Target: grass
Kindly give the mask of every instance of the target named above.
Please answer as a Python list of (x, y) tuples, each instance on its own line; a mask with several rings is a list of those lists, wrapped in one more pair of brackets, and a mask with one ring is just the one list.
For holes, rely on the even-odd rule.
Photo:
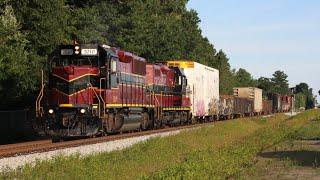
[(256, 162), (256, 155), (263, 150), (293, 136), (305, 123), (320, 116), (320, 111), (313, 110), (300, 114), (293, 118), (289, 118), (283, 115), (278, 115), (268, 118), (256, 118), (227, 121), (217, 123), (213, 126), (187, 131), (174, 136), (163, 138), (156, 138), (136, 145), (130, 148), (124, 150), (108, 153), (104, 153), (87, 157), (74, 156), (68, 157), (59, 156), (53, 160), (47, 161), (39, 162), (34, 166), (28, 165), (16, 170), (9, 170), (1, 173), (0, 178), (7, 179), (98, 179), (185, 179), (213, 179), (240, 178), (243, 172), (252, 170), (253, 166)]
[(319, 116), (319, 112), (312, 111), (278, 123), (272, 123), (268, 126), (237, 142), (216, 150), (209, 149), (190, 155), (185, 161), (155, 173), (145, 178), (150, 178), (159, 179), (173, 177), (177, 178), (194, 179), (201, 177), (201, 179), (212, 179), (241, 178), (241, 174), (245, 171), (250, 171), (250, 168), (254, 168), (256, 161), (256, 155), (263, 150), (288, 138), (291, 138), (301, 126), (309, 120)]
[(251, 170), (241, 174), (248, 179), (320, 179), (320, 152), (319, 150), (320, 146), (319, 142), (320, 138), (320, 117), (311, 119), (298, 128), (297, 128), (279, 143), (273, 146), (266, 149), (257, 156), (258, 161), (255, 165)]
[(294, 139), (307, 140), (320, 140), (320, 118), (316, 119), (314, 119), (302, 127), (298, 132), (294, 138)]

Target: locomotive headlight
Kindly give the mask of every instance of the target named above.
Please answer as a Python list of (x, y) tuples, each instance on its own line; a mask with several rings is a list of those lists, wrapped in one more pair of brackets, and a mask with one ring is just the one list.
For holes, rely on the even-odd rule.
[(48, 113), (49, 111), (49, 114), (53, 114), (54, 110), (53, 109), (49, 109)]
[(75, 54), (77, 54), (77, 56), (80, 52), (80, 47), (79, 46), (75, 46)]
[(83, 115), (86, 111), (85, 109), (81, 109), (80, 111)]

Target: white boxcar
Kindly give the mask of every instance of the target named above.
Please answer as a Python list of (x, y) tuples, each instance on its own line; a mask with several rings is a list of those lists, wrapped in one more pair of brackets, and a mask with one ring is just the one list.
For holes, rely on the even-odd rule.
[(253, 99), (254, 101), (254, 112), (261, 112), (262, 110), (262, 89), (261, 89), (254, 87), (238, 87), (233, 89), (234, 93), (234, 96), (246, 98)]
[(168, 61), (167, 64), (171, 67), (178, 67), (183, 70), (187, 79), (188, 86), (187, 87), (187, 95), (189, 96), (191, 103), (191, 107), (192, 115), (195, 117), (213, 116), (219, 114), (219, 72), (218, 70), (201, 64), (196, 62), (190, 61)]

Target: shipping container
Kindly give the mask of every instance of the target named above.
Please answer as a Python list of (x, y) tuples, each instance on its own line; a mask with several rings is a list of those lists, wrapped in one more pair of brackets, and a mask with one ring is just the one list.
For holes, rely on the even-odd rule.
[(234, 91), (234, 96), (239, 97), (252, 99), (254, 103), (253, 110), (253, 112), (257, 113), (261, 113), (262, 111), (262, 89), (261, 89), (254, 87), (238, 87), (233, 89)]
[(190, 98), (191, 104), (191, 111), (194, 117), (212, 116), (218, 116), (219, 112), (219, 72), (218, 70), (201, 64), (196, 62), (190, 61), (168, 61), (167, 64), (171, 67), (179, 67), (184, 73), (187, 79), (187, 94)]
[(238, 97), (234, 97), (234, 104), (233, 111), (235, 116), (238, 117), (242, 117), (246, 115), (252, 115), (254, 107), (254, 100), (249, 98)]
[(273, 101), (271, 100), (263, 100), (263, 108), (262, 112), (264, 115), (271, 114), (273, 111)]

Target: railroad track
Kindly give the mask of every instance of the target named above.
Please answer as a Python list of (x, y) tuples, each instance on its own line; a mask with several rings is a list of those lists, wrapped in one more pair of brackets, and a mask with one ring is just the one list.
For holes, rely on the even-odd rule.
[(5, 145), (0, 145), (0, 158), (10, 157), (22, 155), (42, 152), (46, 152), (54, 150), (72, 147), (75, 147), (83, 145), (87, 145), (105, 142), (123, 139), (128, 138), (154, 134), (173, 131), (177, 130), (188, 129), (198, 127), (207, 126), (208, 124), (212, 124), (215, 122), (208, 122), (206, 123), (196, 124), (173, 127), (170, 127), (159, 129), (144, 131), (129, 133), (120, 134), (100, 137), (84, 139), (80, 139), (71, 141), (65, 141), (57, 143), (52, 143), (51, 140), (43, 140), (21, 143)]

